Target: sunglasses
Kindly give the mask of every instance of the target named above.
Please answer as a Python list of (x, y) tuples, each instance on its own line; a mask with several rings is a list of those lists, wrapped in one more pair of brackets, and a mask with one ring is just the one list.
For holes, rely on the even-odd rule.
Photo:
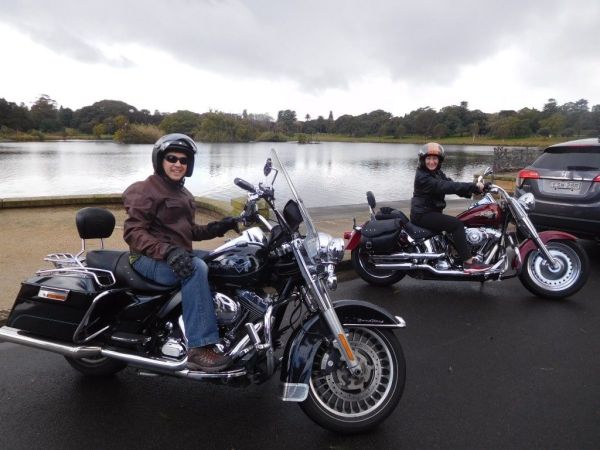
[(187, 165), (188, 163), (188, 158), (186, 157), (178, 157), (172, 154), (170, 154), (165, 156), (165, 160), (172, 164), (176, 164), (174, 163), (179, 162), (183, 165)]

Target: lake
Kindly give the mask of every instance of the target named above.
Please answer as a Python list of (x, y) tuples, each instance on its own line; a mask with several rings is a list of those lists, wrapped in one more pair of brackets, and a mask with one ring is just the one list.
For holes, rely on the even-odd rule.
[[(379, 201), (392, 201), (408, 199), (412, 196), (414, 173), (419, 145), (406, 144), (350, 143), (329, 142), (305, 145), (289, 142), (285, 143), (270, 143), (200, 144), (193, 176), (186, 181), (186, 186), (194, 195), (225, 200), (245, 194), (232, 183), (236, 176), (256, 184), (263, 180), (262, 169), (271, 148), (276, 148), (307, 207), (365, 203), (365, 191), (372, 190)], [(144, 144), (127, 145), (110, 142), (66, 141), (55, 142), (0, 143), (0, 198), (113, 193), (119, 193), (135, 181), (143, 179), (153, 172), (151, 161), (152, 145)], [(473, 174), (480, 173), (493, 162), (493, 146), (445, 146), (447, 154), (443, 167), (446, 174), (456, 181), (472, 181)]]

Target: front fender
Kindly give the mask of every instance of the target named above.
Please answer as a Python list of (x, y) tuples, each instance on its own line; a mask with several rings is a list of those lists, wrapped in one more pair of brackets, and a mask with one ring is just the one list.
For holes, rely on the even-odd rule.
[[(576, 237), (569, 233), (553, 230), (543, 231), (538, 233), (540, 238), (545, 245), (548, 241), (558, 240), (576, 240)], [(521, 257), (518, 264), (517, 270), (520, 270), (522, 263), (526, 258), (529, 253), (537, 248), (536, 243), (531, 239), (527, 239), (521, 243), (518, 249)]]
[[(305, 400), (308, 394), (310, 376), (314, 357), (322, 341), (326, 338), (330, 337), (331, 333), (327, 324), (321, 314), (317, 314), (310, 317), (290, 336), (283, 355), (281, 368), (282, 400), (300, 402)], [(332, 303), (342, 326), (353, 326), (387, 328), (401, 328), (406, 326), (402, 318), (391, 314), (385, 309), (364, 301), (354, 300), (341, 300)]]

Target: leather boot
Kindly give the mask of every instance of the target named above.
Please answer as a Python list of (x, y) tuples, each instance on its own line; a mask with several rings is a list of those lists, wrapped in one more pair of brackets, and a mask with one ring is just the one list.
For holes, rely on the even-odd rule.
[(188, 351), (187, 364), (188, 369), (196, 371), (201, 371), (213, 373), (221, 371), (228, 367), (231, 363), (231, 358), (215, 351), (215, 347), (211, 345), (204, 347), (198, 347), (192, 348)]

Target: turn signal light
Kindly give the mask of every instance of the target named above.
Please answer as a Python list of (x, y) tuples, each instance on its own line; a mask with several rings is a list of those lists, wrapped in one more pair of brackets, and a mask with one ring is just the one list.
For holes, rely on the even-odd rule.
[(516, 178), (516, 185), (517, 187), (521, 187), (524, 180), (527, 179), (539, 179), (540, 177), (538, 172), (534, 170), (528, 169), (524, 169), (520, 171), (519, 172)]

